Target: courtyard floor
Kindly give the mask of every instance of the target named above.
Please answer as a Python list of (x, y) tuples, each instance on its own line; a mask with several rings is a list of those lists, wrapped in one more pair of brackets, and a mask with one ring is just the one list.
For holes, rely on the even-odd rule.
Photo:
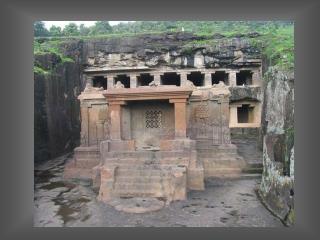
[(211, 179), (206, 182), (206, 187), (205, 191), (189, 191), (187, 200), (174, 202), (160, 210), (155, 212), (136, 214), (120, 212), (116, 210), (112, 207), (100, 202), (96, 201), (96, 193), (92, 190), (87, 182), (70, 183), (62, 181), (62, 174), (65, 162), (68, 156), (63, 156), (37, 166), (35, 168), (34, 207), (34, 226), (39, 227), (54, 227), (58, 226), (73, 227), (87, 226), (94, 227), (211, 227), (283, 227), (281, 221), (270, 213), (262, 204), (258, 198), (255, 191), (260, 182), (259, 178), (252, 178), (232, 180)]

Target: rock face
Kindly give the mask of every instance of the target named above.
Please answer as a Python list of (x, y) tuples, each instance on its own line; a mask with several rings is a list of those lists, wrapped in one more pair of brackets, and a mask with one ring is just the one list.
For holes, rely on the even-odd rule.
[(238, 62), (242, 63), (246, 61), (249, 65), (255, 63), (250, 61), (260, 57), (259, 50), (250, 46), (248, 39), (253, 36), (247, 36), (228, 38), (203, 37), (194, 35), (189, 33), (165, 33), (167, 34), (152, 35), (148, 34), (135, 37), (113, 38), (109, 39), (93, 40), (86, 41), (84, 44), (84, 54), (88, 57), (84, 59), (86, 65), (94, 67), (101, 67), (105, 66), (112, 67), (152, 67), (167, 66), (179, 68), (192, 67), (196, 68), (209, 67), (221, 67), (233, 65), (237, 66)]
[(62, 60), (57, 54), (47, 53), (47, 54), (35, 56), (35, 65), (42, 68), (47, 73), (39, 73), (35, 72), (34, 79), (34, 109), (35, 113), (34, 118), (35, 140), (34, 147), (35, 161), (37, 162), (46, 160), (60, 155), (64, 153), (72, 151), (73, 148), (79, 144), (80, 126), (80, 118), (79, 114), (80, 108), (77, 98), (81, 90), (80, 66), (76, 58), (76, 62), (62, 62)]
[(263, 115), (262, 117), (263, 147), (263, 165), (264, 165), (262, 181), (260, 188), (260, 193), (266, 204), (269, 208), (285, 222), (289, 225), (294, 224), (294, 204), (293, 200), (294, 196), (294, 111), (294, 78), (292, 73), (281, 71), (275, 68), (270, 68), (265, 75), (266, 85), (265, 89)]

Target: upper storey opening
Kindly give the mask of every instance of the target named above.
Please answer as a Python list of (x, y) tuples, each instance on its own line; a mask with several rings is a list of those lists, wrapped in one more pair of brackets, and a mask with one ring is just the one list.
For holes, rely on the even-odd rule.
[(187, 79), (191, 81), (196, 86), (204, 86), (204, 74), (201, 74), (201, 72), (191, 72), (191, 73), (187, 75)]
[(115, 78), (115, 84), (119, 81), (123, 84), (125, 88), (130, 88), (130, 77), (126, 76), (128, 75), (123, 74), (121, 75), (117, 75)]
[(180, 86), (181, 84), (180, 75), (179, 75), (175, 72), (172, 72), (168, 73), (164, 73), (161, 77), (161, 85), (173, 85)]
[(217, 71), (211, 75), (212, 79), (212, 86), (213, 84), (217, 84), (221, 81), (224, 82), (225, 85), (229, 85), (229, 74), (224, 71)]
[(93, 76), (92, 83), (93, 87), (100, 87), (98, 88), (103, 87), (106, 91), (107, 87), (107, 79), (106, 79), (102, 76), (95, 76), (94, 78)]
[(240, 70), (240, 72), (236, 74), (236, 83), (238, 86), (245, 85), (252, 85), (252, 75), (253, 75), (252, 71), (248, 70)]
[(138, 88), (140, 86), (148, 86), (154, 79), (154, 77), (147, 73), (143, 73), (145, 74), (139, 74), (141, 75), (137, 76), (137, 84)]

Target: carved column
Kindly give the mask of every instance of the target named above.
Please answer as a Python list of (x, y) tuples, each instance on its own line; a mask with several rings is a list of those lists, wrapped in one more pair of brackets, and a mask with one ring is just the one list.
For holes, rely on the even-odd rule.
[(86, 83), (89, 83), (92, 87), (93, 85), (93, 76), (86, 75)]
[(229, 126), (232, 127), (236, 126), (238, 124), (237, 115), (237, 105), (233, 105), (231, 106), (230, 107), (230, 113), (229, 117), (230, 119), (229, 123), (230, 122)]
[(84, 103), (81, 103), (81, 138), (81, 146), (89, 146), (89, 112), (88, 105)]
[(170, 99), (169, 101), (170, 103), (174, 103), (175, 121), (175, 138), (186, 138), (186, 99)]
[(137, 86), (137, 74), (130, 74), (130, 88), (136, 88)]
[(121, 140), (121, 116), (122, 118), (121, 109), (121, 105), (123, 105), (126, 103), (123, 101), (110, 101), (109, 104), (109, 108), (110, 126), (110, 139), (113, 140)]
[(205, 72), (204, 75), (205, 73), (204, 80), (204, 85), (207, 86), (212, 86), (212, 82), (211, 73)]
[(229, 108), (229, 99), (222, 96), (221, 97), (220, 101), (219, 99), (220, 107), (220, 111), (221, 117), (220, 115), (221, 123), (220, 121), (221, 127), (221, 143), (224, 144), (229, 144), (231, 143), (230, 138), (230, 132), (229, 123), (230, 119)]
[(180, 76), (181, 86), (185, 86), (187, 81), (187, 74), (189, 73), (185, 72), (180, 72)]
[(160, 73), (155, 73), (154, 76), (154, 82), (158, 85), (160, 85), (161, 81)]
[(230, 86), (234, 86), (238, 85), (236, 83), (236, 75), (238, 71), (237, 71), (231, 70), (233, 71), (229, 71), (229, 82)]
[(107, 75), (107, 88), (109, 89), (114, 88), (114, 75)]
[(104, 141), (104, 121), (102, 120), (98, 120), (96, 123), (97, 140), (97, 145), (98, 147), (100, 143), (103, 139)]
[(260, 86), (261, 84), (259, 71), (253, 71), (252, 78), (252, 84), (255, 85)]

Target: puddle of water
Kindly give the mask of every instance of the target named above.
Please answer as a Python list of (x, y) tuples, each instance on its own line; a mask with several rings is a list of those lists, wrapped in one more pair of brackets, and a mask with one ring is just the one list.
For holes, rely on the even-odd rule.
[(50, 190), (61, 187), (66, 187), (65, 183), (63, 182), (52, 182), (48, 184), (40, 187), (40, 189)]
[(166, 202), (168, 200), (164, 197), (158, 197), (156, 198), (160, 201)]
[(223, 217), (221, 217), (220, 220), (220, 222), (225, 223), (227, 222), (229, 218)]
[(192, 206), (189, 205), (185, 205), (181, 207), (183, 208), (181, 209), (187, 208)]
[(197, 203), (192, 203), (189, 205), (194, 206), (198, 206), (202, 204)]
[(245, 193), (239, 193), (239, 195), (243, 196), (247, 196), (254, 197), (254, 195), (253, 194)]
[(232, 216), (237, 216), (238, 215), (238, 211), (236, 210), (233, 210), (227, 214), (230, 214)]
[(83, 219), (80, 220), (83, 222), (87, 220), (91, 217), (90, 215), (86, 215)]
[(52, 178), (56, 176), (50, 171), (48, 170), (34, 170), (35, 182), (36, 183), (41, 183), (50, 182), (48, 181)]
[(215, 208), (215, 206), (211, 205), (206, 205), (205, 208)]
[(75, 220), (75, 218), (69, 215), (75, 214), (74, 213), (78, 212), (78, 210), (70, 207), (69, 205), (60, 205), (60, 207), (57, 213), (58, 216), (59, 214), (62, 218), (64, 222), (65, 225), (68, 221)]

